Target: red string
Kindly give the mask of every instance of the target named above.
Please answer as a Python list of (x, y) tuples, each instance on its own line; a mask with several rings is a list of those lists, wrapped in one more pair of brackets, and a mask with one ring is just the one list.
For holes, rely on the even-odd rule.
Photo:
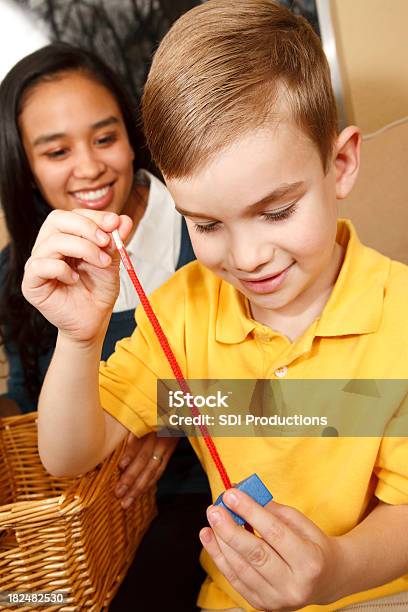
[[(131, 261), (123, 244), (119, 244), (115, 239), (123, 264), (135, 288), (141, 303), (151, 324), (169, 363), (182, 391), (186, 394), (191, 392), (163, 330), (140, 283)], [(205, 425), (200, 424), (199, 428), (212, 458), (219, 473), (225, 489), (231, 488), (231, 482), (224, 466), (214, 443)], [(190, 409), (194, 416), (200, 416), (200, 412), (195, 405)]]

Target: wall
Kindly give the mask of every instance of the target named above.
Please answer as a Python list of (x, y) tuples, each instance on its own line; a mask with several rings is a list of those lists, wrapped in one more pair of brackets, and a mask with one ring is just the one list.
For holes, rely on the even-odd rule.
[[(358, 124), (365, 136), (374, 136), (363, 141), (360, 176), (352, 193), (340, 207), (340, 214), (353, 220), (363, 241), (394, 258), (408, 263), (408, 243), (405, 230), (408, 226), (408, 191), (406, 179), (406, 169), (408, 165), (408, 51), (408, 39), (405, 26), (408, 22), (408, 0), (319, 0), (319, 5), (329, 6), (333, 28), (343, 92), (343, 102), (348, 124)], [(329, 60), (333, 49), (332, 45), (327, 48)], [(383, 129), (388, 124), (395, 124), (390, 129)]]
[(408, 21), (408, 0), (329, 0), (335, 34), (338, 57), (344, 90), (344, 103), (349, 122), (358, 124), (365, 133), (374, 131), (386, 124), (408, 115), (408, 39), (406, 30)]
[(362, 241), (386, 254), (392, 258), (408, 263), (408, 242), (407, 238), (408, 218), (408, 184), (406, 179), (408, 163), (408, 122), (390, 129), (369, 140), (363, 142), (360, 172), (355, 187), (349, 197), (339, 205), (340, 215), (351, 218), (355, 224)]

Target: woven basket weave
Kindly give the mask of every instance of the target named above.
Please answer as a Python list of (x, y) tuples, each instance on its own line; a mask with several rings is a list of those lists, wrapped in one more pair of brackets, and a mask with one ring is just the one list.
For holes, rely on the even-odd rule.
[(37, 450), (36, 412), (25, 415), (0, 419), (0, 591), (66, 591), (67, 603), (42, 607), (19, 606), (18, 610), (61, 610), (65, 612), (88, 610), (106, 610), (121, 582), (143, 536), (156, 512), (155, 493), (152, 489), (128, 510), (124, 511), (113, 493), (119, 474), (117, 463), (123, 448), (123, 444), (96, 469), (79, 478), (55, 478), (49, 475), (42, 465)]

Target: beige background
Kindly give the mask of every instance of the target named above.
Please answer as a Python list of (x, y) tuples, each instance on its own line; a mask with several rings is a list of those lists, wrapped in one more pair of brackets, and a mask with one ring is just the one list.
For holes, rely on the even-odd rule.
[(344, 93), (344, 104), (349, 122), (358, 124), (365, 133), (374, 131), (389, 123), (408, 115), (408, 38), (407, 34), (408, 14), (408, 0), (329, 0), (335, 33), (338, 58)]
[(407, 180), (408, 166), (408, 122), (390, 129), (370, 140), (363, 142), (360, 174), (351, 195), (339, 205), (339, 212), (341, 216), (348, 217), (352, 219), (363, 242), (379, 250), (392, 258), (408, 263), (408, 184)]
[(339, 206), (340, 215), (353, 219), (363, 241), (380, 250), (391, 257), (408, 263), (408, 241), (406, 237), (408, 226), (408, 190), (406, 178), (408, 167), (408, 39), (406, 31), (408, 20), (408, 0), (329, 0), (335, 35), (335, 43), (342, 83), (344, 104), (348, 124), (357, 124), (368, 139), (363, 142), (361, 171), (357, 184), (350, 197)]

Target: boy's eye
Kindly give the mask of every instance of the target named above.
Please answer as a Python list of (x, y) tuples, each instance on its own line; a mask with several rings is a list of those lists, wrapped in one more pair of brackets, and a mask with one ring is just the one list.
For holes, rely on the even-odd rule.
[[(285, 219), (295, 212), (298, 202), (296, 201), (285, 207), (269, 212), (262, 213), (263, 218), (268, 221), (277, 221)], [(201, 233), (207, 233), (216, 231), (219, 227), (219, 222), (215, 221), (210, 223), (202, 224), (194, 223), (194, 228), (196, 232)]]
[(199, 233), (206, 233), (215, 231), (218, 227), (218, 222), (210, 222), (212, 223), (204, 224), (199, 224), (195, 223), (194, 226), (195, 231)]
[(263, 213), (262, 215), (265, 220), (270, 221), (276, 221), (285, 219), (295, 212), (298, 202), (295, 202), (283, 208), (279, 209), (272, 212)]

